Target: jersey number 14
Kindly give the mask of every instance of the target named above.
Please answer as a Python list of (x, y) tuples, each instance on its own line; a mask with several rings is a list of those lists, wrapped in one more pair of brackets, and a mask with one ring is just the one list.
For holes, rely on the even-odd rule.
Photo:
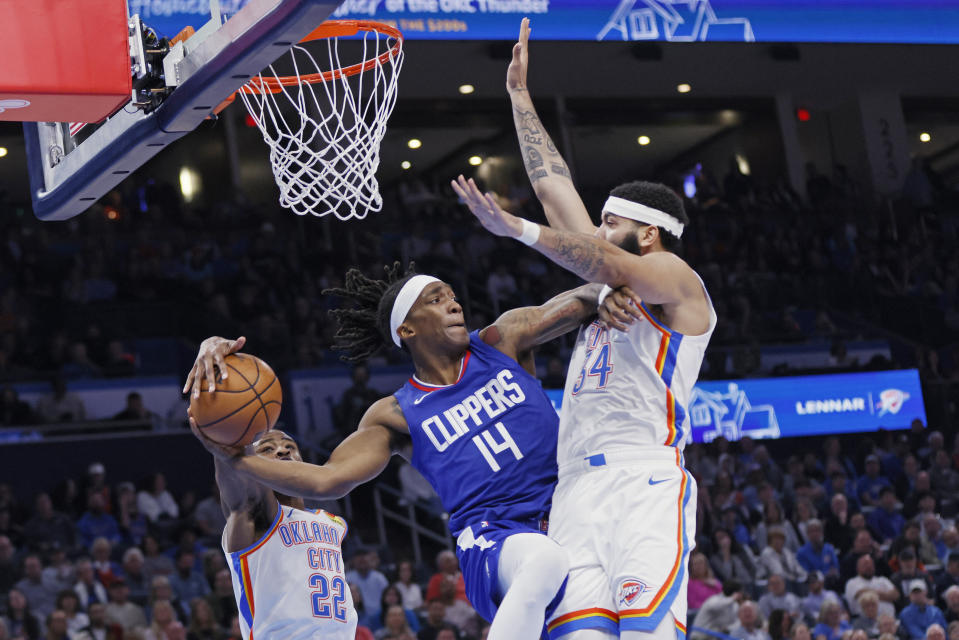
[[(506, 429), (502, 422), (497, 422), (493, 427), (473, 437), (472, 440), (490, 466), (493, 472), (498, 472), (501, 468), (495, 456), (500, 453), (510, 450), (517, 461), (524, 457), (519, 448)], [(496, 437), (491, 433), (494, 428), (498, 431), (500, 439), (497, 441)]]

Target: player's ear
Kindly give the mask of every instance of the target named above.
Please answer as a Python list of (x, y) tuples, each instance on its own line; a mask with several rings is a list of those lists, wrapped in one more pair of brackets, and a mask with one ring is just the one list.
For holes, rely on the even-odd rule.
[(639, 244), (640, 247), (652, 247), (659, 238), (659, 228), (652, 225), (644, 225), (637, 231)]
[(411, 337), (415, 335), (415, 330), (406, 323), (405, 322), (397, 328), (397, 332), (402, 340), (407, 340)]

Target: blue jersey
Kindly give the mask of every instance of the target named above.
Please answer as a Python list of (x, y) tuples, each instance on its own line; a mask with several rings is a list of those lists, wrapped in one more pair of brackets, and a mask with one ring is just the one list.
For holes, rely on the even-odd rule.
[(433, 486), (450, 515), (449, 527), (455, 535), (472, 523), (508, 520), (522, 522), (545, 516), (549, 510), (557, 473), (556, 453), (558, 430), (557, 414), (538, 381), (511, 358), (483, 342), (474, 330), (458, 381), (448, 386), (432, 386), (412, 378), (394, 394), (407, 420), (413, 444), (412, 463)]

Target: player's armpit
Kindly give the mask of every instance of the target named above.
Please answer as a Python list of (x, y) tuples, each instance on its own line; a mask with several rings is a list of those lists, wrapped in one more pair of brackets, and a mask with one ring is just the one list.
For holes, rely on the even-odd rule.
[(533, 377), (537, 377), (535, 357), (535, 352), (534, 348), (518, 353), (516, 359), (519, 365)]
[(480, 332), (480, 337), (487, 343), (514, 359), (533, 348), (577, 328), (596, 313), (597, 300), (601, 285), (595, 284), (588, 284), (558, 295), (538, 307), (524, 307), (508, 311), (502, 315), (491, 325)]

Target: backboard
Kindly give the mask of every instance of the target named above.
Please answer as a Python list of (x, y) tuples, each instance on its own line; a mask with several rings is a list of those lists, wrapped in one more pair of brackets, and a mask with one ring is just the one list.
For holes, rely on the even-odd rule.
[(332, 13), (342, 0), (250, 0), (232, 16), (221, 14), (217, 0), (210, 0), (210, 20), (189, 37), (175, 42), (167, 40), (176, 34), (158, 34), (137, 15), (129, 16), (126, 24), (129, 49), (132, 89), (130, 98), (91, 132), (78, 122), (23, 122), (34, 212), (42, 220), (62, 220), (78, 215), (158, 152), (202, 123), (224, 100), (318, 26)]

